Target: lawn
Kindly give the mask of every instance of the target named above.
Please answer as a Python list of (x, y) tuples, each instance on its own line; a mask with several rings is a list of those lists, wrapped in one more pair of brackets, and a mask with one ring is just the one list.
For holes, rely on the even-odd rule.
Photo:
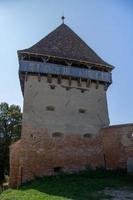
[(107, 188), (115, 189), (128, 188), (132, 193), (133, 191), (133, 176), (124, 174), (126, 173), (118, 172), (113, 172), (101, 170), (97, 170), (95, 171), (91, 171), (81, 172), (78, 174), (65, 175), (63, 174), (57, 176), (49, 177), (44, 177), (28, 183), (22, 186), (18, 189), (9, 189), (2, 192), (0, 196), (0, 200), (88, 200), (92, 200), (111, 199), (111, 195), (100, 192)]

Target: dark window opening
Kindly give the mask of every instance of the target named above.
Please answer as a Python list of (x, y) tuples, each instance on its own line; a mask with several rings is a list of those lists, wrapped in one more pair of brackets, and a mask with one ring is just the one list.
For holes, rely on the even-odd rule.
[(46, 109), (48, 111), (54, 111), (55, 110), (54, 106), (47, 106)]
[(83, 89), (81, 89), (81, 93), (84, 93), (86, 91)]
[(69, 89), (71, 88), (66, 86), (66, 90), (71, 90)]
[(62, 137), (63, 135), (63, 133), (59, 132), (54, 132), (52, 135), (52, 137)]
[(86, 109), (80, 108), (79, 111), (79, 113), (85, 113), (86, 111)]
[(54, 170), (55, 173), (59, 173), (62, 172), (62, 167), (55, 167)]
[(55, 89), (56, 86), (54, 85), (50, 85), (51, 90), (52, 89)]
[(91, 138), (93, 135), (91, 133), (87, 133), (82, 136), (86, 138)]

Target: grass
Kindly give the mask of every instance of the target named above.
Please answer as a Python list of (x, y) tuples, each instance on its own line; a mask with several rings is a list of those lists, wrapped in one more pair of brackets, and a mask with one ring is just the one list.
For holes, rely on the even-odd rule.
[(89, 171), (81, 172), (78, 174), (74, 174), (68, 175), (62, 174), (58, 176), (48, 177), (42, 177), (44, 178), (37, 179), (22, 186), (18, 189), (9, 189), (2, 192), (0, 196), (0, 200), (90, 200), (101, 200), (105, 198), (110, 200), (111, 196), (106, 196), (103, 194), (99, 192), (108, 187), (111, 188), (118, 189), (116, 188), (129, 187), (132, 191), (133, 189), (133, 176), (129, 176), (124, 173), (120, 172), (113, 172), (101, 170), (97, 170), (95, 171)]

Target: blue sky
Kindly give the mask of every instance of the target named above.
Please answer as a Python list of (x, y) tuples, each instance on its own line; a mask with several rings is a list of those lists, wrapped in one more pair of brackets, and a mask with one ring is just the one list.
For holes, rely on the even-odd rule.
[(106, 61), (116, 67), (113, 72), (113, 83), (108, 90), (107, 94), (110, 119), (111, 124), (129, 123), (133, 122), (133, 65), (133, 1), (131, 0), (0, 0), (0, 75), (0, 102), (7, 102), (10, 104), (17, 104), (23, 107), (23, 100), (18, 77), (18, 69), (17, 50), (28, 48), (61, 24), (60, 16), (64, 13), (66, 17), (65, 23), (71, 27), (90, 47)]

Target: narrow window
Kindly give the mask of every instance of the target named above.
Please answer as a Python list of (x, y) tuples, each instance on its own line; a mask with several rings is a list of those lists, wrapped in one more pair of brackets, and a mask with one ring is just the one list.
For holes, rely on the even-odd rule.
[(83, 89), (81, 89), (81, 93), (84, 93), (86, 91)]
[(54, 170), (55, 173), (59, 173), (62, 172), (62, 167), (55, 167)]
[(70, 87), (66, 86), (66, 90), (70, 90)]
[(83, 113), (82, 114), (86, 112), (86, 109), (82, 108), (80, 108), (79, 111), (79, 113)]
[(92, 138), (93, 134), (89, 133), (85, 133), (83, 136), (83, 137), (88, 138)]
[(63, 135), (63, 133), (59, 132), (54, 132), (53, 134), (52, 132), (52, 137), (62, 137)]
[(50, 85), (51, 90), (52, 89), (55, 89), (55, 85)]
[(46, 109), (48, 111), (54, 111), (55, 110), (54, 106), (47, 106)]

